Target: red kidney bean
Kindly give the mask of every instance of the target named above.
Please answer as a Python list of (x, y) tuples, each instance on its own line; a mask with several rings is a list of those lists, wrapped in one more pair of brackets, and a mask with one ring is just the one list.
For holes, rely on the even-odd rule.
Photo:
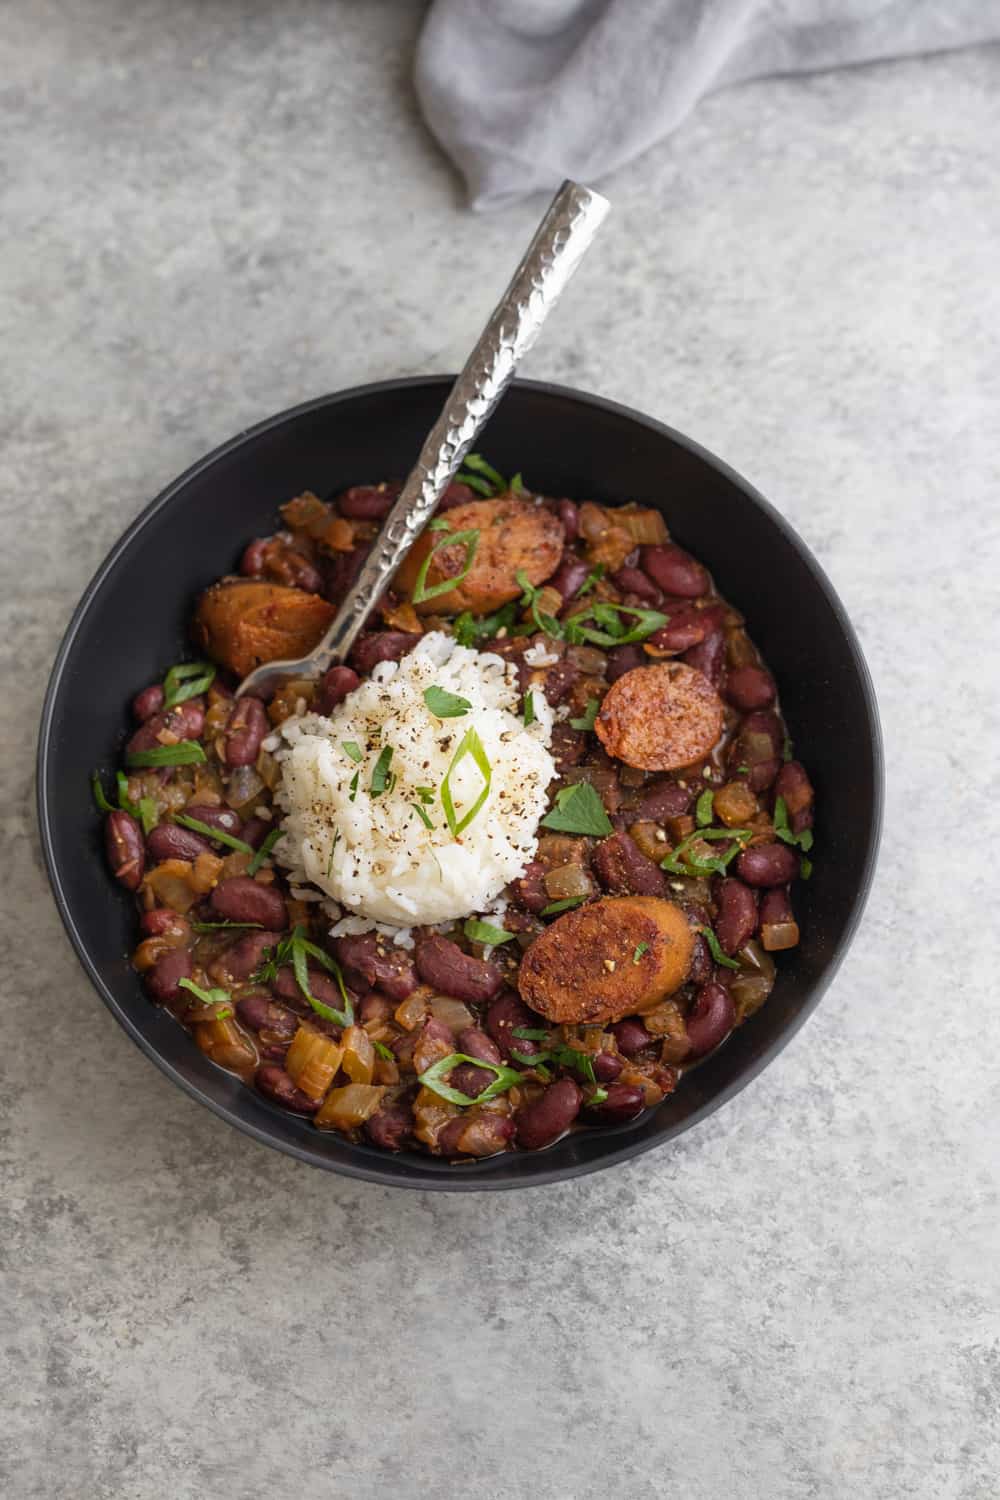
[[(321, 1003), (339, 1011), (343, 1011), (343, 998), (336, 983), (320, 969), (309, 966), (307, 970), (307, 977), (311, 995)], [(292, 966), (283, 966), (278, 970), (273, 986), (275, 994), (304, 1014), (312, 1009), (298, 985)]]
[(204, 703), (200, 698), (193, 698), (170, 709), (154, 714), (131, 737), (126, 747), (129, 752), (147, 750), (159, 747), (163, 743), (158, 737), (163, 730), (173, 734), (179, 739), (199, 739), (204, 729)]
[(545, 868), (538, 860), (532, 860), (526, 867), (523, 874), (511, 883), (510, 892), (512, 901), (526, 910), (538, 914), (550, 903), (544, 884)]
[(456, 1050), (469, 1056), (497, 1065), (502, 1062), (502, 1056), (499, 1049), (491, 1037), (478, 1027), (467, 1027), (458, 1034)]
[(395, 1008), (394, 1002), (386, 995), (376, 990), (372, 990), (360, 1000), (358, 1011), (358, 1022), (363, 1026), (369, 1023), (388, 1021), (393, 1015)]
[(627, 1122), (637, 1117), (645, 1108), (644, 1090), (638, 1085), (615, 1083), (607, 1090), (607, 1098), (598, 1104), (585, 1107), (582, 1117), (587, 1124), (608, 1126)]
[(505, 1149), (513, 1138), (515, 1129), (513, 1122), (505, 1117), (488, 1113), (476, 1115), (463, 1114), (448, 1121), (438, 1134), (438, 1149), (443, 1156), (457, 1153), (481, 1157), (491, 1156)]
[(321, 1100), (313, 1100), (296, 1086), (291, 1078), (283, 1068), (275, 1064), (269, 1063), (257, 1068), (254, 1078), (254, 1085), (262, 1095), (285, 1108), (299, 1114), (308, 1115), (314, 1114), (320, 1109)]
[(107, 860), (116, 879), (128, 890), (136, 891), (140, 884), (145, 870), (145, 854), (141, 826), (129, 813), (116, 810), (108, 814), (105, 821), (104, 838)]
[(393, 504), (401, 492), (402, 485), (394, 482), (379, 486), (364, 485), (351, 487), (338, 496), (335, 502), (340, 515), (353, 519), (380, 520), (387, 516)]
[(735, 1008), (733, 1000), (727, 989), (719, 983), (713, 982), (702, 987), (696, 995), (694, 1004), (686, 1019), (686, 1024), (690, 1047), (689, 1058), (702, 1057), (719, 1045), (733, 1028), (735, 1021)]
[(639, 820), (647, 820), (664, 823), (671, 818), (681, 816), (687, 812), (692, 802), (694, 794), (690, 787), (682, 787), (678, 782), (666, 779), (649, 783), (642, 791), (635, 814)]
[(211, 845), (205, 837), (193, 831), (180, 826), (168, 823), (161, 823), (151, 831), (146, 840), (146, 850), (151, 862), (157, 863), (170, 859), (194, 861), (200, 854), (210, 850)]
[(339, 937), (334, 943), (335, 955), (345, 971), (345, 977), (351, 988), (362, 989), (375, 986), (398, 1003), (408, 997), (418, 985), (417, 974), (411, 957), (404, 949), (386, 946), (374, 933)]
[(162, 710), (165, 695), (162, 685), (158, 683), (145, 688), (135, 696), (132, 702), (132, 709), (136, 719), (143, 723)]
[(565, 702), (576, 683), (582, 675), (579, 667), (573, 662), (563, 658), (544, 670), (542, 685), (544, 695), (551, 706), (557, 707)]
[(257, 577), (262, 574), (264, 566), (264, 552), (272, 538), (266, 536), (255, 539), (248, 544), (243, 553), (239, 565), (239, 573), (245, 576)]
[(294, 1036), (300, 1024), (298, 1016), (286, 1007), (275, 1002), (267, 992), (261, 992), (243, 997), (237, 1002), (236, 1009), (239, 1020), (250, 1029), (257, 1031), (265, 1030), (279, 1037), (290, 1039)]
[(762, 710), (749, 713), (740, 725), (740, 735), (767, 736), (770, 741), (772, 754), (776, 756), (780, 755), (784, 737), (783, 727), (776, 713), (770, 710)]
[(742, 948), (753, 935), (757, 926), (757, 899), (754, 891), (740, 880), (727, 876), (719, 882), (716, 891), (717, 915), (715, 923), (715, 931), (721, 948), (727, 956), (731, 956)]
[(567, 499), (561, 499), (556, 502), (556, 512), (563, 527), (567, 542), (575, 540), (579, 532), (579, 514), (578, 507), (571, 501)]
[(331, 557), (325, 560), (322, 594), (332, 603), (339, 604), (343, 596), (356, 579), (369, 550), (367, 544), (354, 548), (348, 552), (337, 552)]
[(323, 585), (323, 576), (313, 563), (293, 546), (287, 544), (279, 538), (274, 538), (265, 559), (263, 576), (283, 586), (296, 588), (309, 593), (319, 593)]
[(791, 761), (782, 766), (775, 783), (775, 797), (781, 797), (785, 801), (789, 824), (793, 832), (798, 833), (813, 825), (814, 791), (804, 767), (797, 761)]
[(421, 639), (420, 634), (398, 631), (383, 631), (360, 635), (351, 653), (351, 661), (355, 670), (363, 676), (369, 674), (378, 663), (389, 661), (398, 661), (411, 650)]
[(182, 934), (186, 942), (190, 942), (192, 935), (190, 923), (187, 917), (175, 912), (171, 908), (161, 907), (143, 913), (140, 917), (140, 928), (144, 936), (162, 936), (169, 933)]
[(641, 568), (625, 565), (610, 576), (611, 580), (621, 593), (635, 596), (651, 606), (657, 606), (663, 600), (663, 593)]
[(753, 887), (771, 887), (789, 884), (799, 873), (799, 855), (786, 844), (777, 843), (755, 845), (743, 851), (737, 858), (736, 867), (740, 879)]
[(459, 505), (466, 504), (479, 498), (473, 490), (466, 484), (456, 481), (452, 481), (445, 490), (437, 506), (438, 513), (452, 509)]
[(614, 1081), (622, 1071), (623, 1065), (622, 1059), (613, 1053), (603, 1051), (593, 1055), (592, 1062), (595, 1077), (600, 1085)]
[(665, 896), (668, 888), (666, 876), (656, 863), (645, 855), (627, 832), (617, 832), (598, 843), (592, 857), (592, 866), (602, 886), (611, 894), (626, 895)]
[(380, 1109), (366, 1121), (363, 1128), (366, 1135), (376, 1146), (386, 1150), (398, 1151), (414, 1129), (413, 1100), (412, 1090), (388, 1102), (384, 1101)]
[(264, 930), (249, 932), (235, 941), (221, 956), (219, 962), (229, 976), (236, 981), (247, 980), (262, 964), (266, 950), (276, 947), (281, 941), (282, 935), (280, 931)]
[(561, 1078), (547, 1087), (541, 1097), (521, 1107), (515, 1117), (517, 1142), (523, 1149), (538, 1150), (550, 1145), (566, 1132), (580, 1111), (582, 1100), (582, 1093), (576, 1084), (568, 1078)]
[(476, 1100), (483, 1091), (494, 1079), (495, 1075), (487, 1069), (470, 1064), (460, 1064), (454, 1068), (449, 1077), (450, 1086)]
[(196, 805), (185, 806), (184, 814), (218, 831), (243, 837), (241, 818), (233, 809), (223, 806)]
[(769, 710), (753, 711), (744, 718), (730, 752), (730, 763), (734, 766), (745, 764), (749, 769), (746, 779), (751, 790), (761, 792), (773, 784), (781, 768), (780, 754), (783, 741), (783, 728), (776, 714)]
[(640, 550), (640, 566), (666, 594), (686, 598), (695, 598), (705, 593), (708, 587), (708, 579), (704, 568), (688, 553), (674, 544), (643, 545)]
[(586, 580), (590, 570), (586, 560), (571, 554), (564, 558), (557, 570), (546, 582), (546, 586), (554, 588), (561, 594), (564, 603), (573, 599)]
[(543, 1027), (544, 1023), (538, 1015), (528, 1009), (513, 990), (507, 990), (490, 1004), (485, 1020), (485, 1029), (498, 1048), (504, 1060), (508, 1061), (512, 1051), (531, 1056), (537, 1055), (542, 1049), (537, 1041), (513, 1036), (514, 1029), (534, 1029)]
[(226, 764), (232, 768), (255, 764), (263, 741), (271, 729), (266, 710), (262, 701), (250, 695), (236, 700), (227, 722), (224, 737), (224, 754)]
[(561, 774), (581, 761), (586, 749), (586, 738), (584, 732), (572, 728), (568, 723), (560, 722), (553, 726), (551, 742), (551, 752), (555, 761), (557, 771)]
[(774, 701), (776, 694), (774, 679), (764, 668), (752, 664), (733, 669), (728, 675), (725, 688), (725, 696), (734, 706), (744, 712), (750, 712), (767, 708)]
[(761, 793), (773, 785), (780, 771), (781, 761), (776, 758), (751, 763), (749, 773), (746, 777), (748, 787), (756, 793)]
[(210, 902), (213, 911), (222, 919), (243, 922), (258, 922), (268, 929), (283, 930), (288, 926), (286, 903), (280, 892), (272, 886), (266, 886), (249, 877), (240, 876), (221, 881), (212, 892)]
[(708, 982), (712, 977), (714, 970), (710, 949), (704, 937), (700, 933), (695, 935), (691, 964), (686, 983), (698, 985)]
[(607, 681), (612, 683), (627, 672), (641, 666), (650, 664), (650, 659), (638, 645), (625, 645), (609, 649), (607, 653)]
[(360, 685), (360, 678), (356, 672), (346, 666), (336, 666), (331, 668), (320, 678), (313, 706), (314, 710), (319, 714), (328, 715), (353, 691)]
[(467, 1001), (484, 1003), (494, 998), (502, 987), (503, 979), (502, 970), (493, 962), (474, 958), (466, 954), (453, 942), (437, 934), (431, 934), (420, 943), (416, 951), (416, 969), (421, 979), (440, 993)]
[(718, 687), (722, 680), (725, 663), (725, 641), (721, 632), (713, 632), (701, 642), (681, 654), (681, 660), (687, 665), (702, 673), (714, 687)]
[(655, 1039), (646, 1029), (643, 1023), (636, 1018), (626, 1018), (614, 1024), (610, 1029), (615, 1037), (619, 1051), (623, 1056), (631, 1058), (653, 1044)]
[(147, 990), (155, 1001), (162, 1004), (178, 1000), (183, 993), (180, 987), (180, 979), (192, 977), (192, 955), (187, 949), (180, 948), (167, 950), (144, 976)]
[(765, 891), (761, 900), (759, 934), (763, 947), (769, 952), (781, 951), (797, 946), (800, 935), (787, 888), (772, 888)]
[(254, 849), (258, 849), (264, 838), (274, 827), (273, 822), (255, 816), (243, 825), (239, 836)]

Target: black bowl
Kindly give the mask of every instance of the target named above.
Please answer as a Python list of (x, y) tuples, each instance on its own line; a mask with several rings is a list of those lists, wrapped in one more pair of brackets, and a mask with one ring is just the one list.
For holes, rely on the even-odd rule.
[(790, 527), (744, 480), (695, 443), (649, 418), (602, 399), (551, 385), (521, 382), (509, 391), (479, 445), (502, 472), (523, 471), (532, 487), (548, 493), (606, 501), (636, 500), (662, 508), (675, 538), (709, 565), (723, 594), (746, 614), (751, 632), (779, 681), (786, 719), (818, 793), (815, 876), (795, 897), (804, 940), (796, 950), (779, 956), (779, 979), (768, 1004), (654, 1111), (632, 1126), (575, 1132), (547, 1150), (455, 1165), (414, 1153), (390, 1154), (346, 1142), (276, 1108), (206, 1060), (180, 1026), (148, 1000), (127, 958), (134, 940), (134, 902), (107, 874), (87, 779), (94, 767), (112, 768), (127, 726), (129, 698), (188, 650), (187, 624), (196, 593), (233, 567), (246, 539), (273, 529), (277, 505), (306, 488), (326, 496), (349, 485), (406, 473), (443, 403), (450, 378), (390, 381), (315, 400), (272, 418), (221, 447), (173, 483), (141, 514), (101, 567), (72, 618), (54, 667), (42, 714), (38, 769), (41, 838), (55, 898), (73, 945), (101, 996), (130, 1036), (179, 1086), (246, 1133), (309, 1163), (372, 1182), (443, 1189), (507, 1188), (551, 1182), (621, 1162), (675, 1137), (734, 1095), (778, 1053), (816, 1005), (839, 964), (858, 922), (872, 876), (881, 822), (882, 760), (877, 711), (867, 670), (846, 614), (822, 571)]

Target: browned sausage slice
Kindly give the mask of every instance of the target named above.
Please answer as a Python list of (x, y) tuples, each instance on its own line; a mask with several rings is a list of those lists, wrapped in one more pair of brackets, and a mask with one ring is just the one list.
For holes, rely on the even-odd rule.
[(684, 913), (672, 902), (654, 897), (606, 897), (564, 914), (547, 928), (526, 951), (517, 978), (522, 998), (536, 1011), (554, 1022), (579, 1024), (611, 1021), (652, 1008), (686, 981), (693, 954), (693, 932)]
[(698, 671), (680, 662), (673, 661), (628, 671), (614, 682), (603, 700), (594, 728), (609, 754), (635, 768), (650, 771), (668, 771), (682, 768), (700, 760), (712, 749), (722, 733), (724, 717), (723, 704), (709, 681)]
[(225, 579), (207, 589), (199, 601), (195, 617), (195, 632), (206, 653), (242, 678), (258, 665), (269, 661), (304, 656), (317, 644), (333, 618), (335, 608), (321, 597), (301, 590), (254, 579)]
[[(479, 537), (471, 570), (457, 587), (416, 604), (418, 614), (450, 615), (469, 610), (477, 614), (488, 614), (522, 593), (515, 574), (521, 568), (534, 586), (540, 584), (554, 572), (561, 559), (565, 536), (559, 519), (547, 508), (509, 495), (457, 505), (446, 512), (450, 531), (478, 530)], [(425, 531), (410, 550), (395, 576), (395, 591), (411, 598), (421, 566), (431, 551), (442, 543), (444, 531)], [(468, 552), (464, 542), (450, 546), (441, 546), (428, 570), (424, 584), (431, 586), (462, 573)]]

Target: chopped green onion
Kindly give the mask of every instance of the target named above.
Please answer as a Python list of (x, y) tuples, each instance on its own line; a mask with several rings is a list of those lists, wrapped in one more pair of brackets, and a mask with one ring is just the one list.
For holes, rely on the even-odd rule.
[(712, 955), (713, 960), (717, 964), (733, 970), (738, 970), (740, 967), (739, 963), (730, 958), (723, 952), (715, 933), (709, 926), (698, 926), (697, 930), (704, 936)]
[(175, 665), (167, 673), (164, 680), (164, 709), (170, 709), (206, 691), (216, 676), (216, 666), (204, 661)]
[(556, 806), (541, 822), (541, 826), (554, 831), (602, 837), (612, 834), (613, 829), (601, 799), (592, 785), (584, 781), (565, 787), (557, 793)]
[(557, 914), (578, 906), (589, 898), (585, 896), (576, 896), (556, 901), (543, 908), (540, 915), (544, 916)]
[(434, 831), (435, 825), (426, 811), (425, 807), (418, 802), (414, 802), (410, 804), (416, 812), (427, 829)]
[(474, 647), (479, 640), (497, 636), (501, 631), (509, 630), (516, 620), (517, 612), (517, 601), (511, 601), (490, 616), (476, 617), (466, 611), (457, 616), (452, 627), (454, 636), (458, 643), (467, 647)]
[(95, 770), (92, 774), (91, 782), (94, 800), (100, 812), (109, 813), (116, 810), (112, 803), (108, 800), (103, 788), (99, 772)]
[(375, 1040), (373, 1043), (373, 1048), (380, 1057), (389, 1062), (395, 1062), (395, 1057), (391, 1049), (381, 1041)]
[(714, 793), (712, 789), (707, 789), (698, 797), (696, 805), (696, 821), (700, 828), (711, 825), (714, 814)]
[(349, 784), (349, 801), (353, 803), (357, 795), (359, 783), (359, 771), (356, 771), (353, 776)]
[(385, 746), (381, 751), (372, 772), (370, 790), (372, 798), (378, 796), (386, 791), (389, 781), (389, 768), (393, 753), (392, 746)]
[(608, 1094), (607, 1090), (598, 1085), (588, 1097), (586, 1101), (588, 1106), (598, 1105), (606, 1101)]
[(599, 706), (597, 698), (590, 698), (587, 704), (584, 713), (581, 717), (569, 720), (571, 727), (581, 731), (592, 731), (595, 724)]
[(193, 994), (204, 1004), (211, 1005), (231, 1002), (231, 997), (229, 992), (222, 988), (203, 989), (187, 977), (178, 980), (179, 987), (186, 989)]
[(347, 741), (342, 743), (342, 748), (349, 758), (356, 763), (360, 763), (363, 759), (363, 753), (360, 746), (355, 741)]
[(196, 741), (183, 740), (171, 745), (162, 745), (148, 750), (132, 751), (126, 753), (126, 765), (132, 768), (174, 766), (205, 763), (207, 759), (203, 746)]
[(750, 770), (750, 765), (742, 764), (736, 768), (737, 774), (749, 774)]
[(415, 790), (421, 802), (425, 805), (429, 805), (433, 803), (435, 799), (435, 793), (433, 787), (417, 786)]
[(216, 930), (249, 929), (262, 929), (263, 924), (254, 922), (241, 922), (224, 920), (216, 922), (193, 922), (192, 926), (195, 931), (204, 933)]
[(463, 929), (465, 936), (471, 941), (480, 943), (487, 946), (497, 946), (512, 940), (516, 935), (484, 921), (469, 918), (465, 923)]
[(282, 835), (282, 829), (278, 827), (271, 830), (265, 837), (259, 847), (255, 852), (247, 870), (248, 875), (255, 875), (265, 860), (269, 857), (277, 842)]
[(578, 599), (591, 592), (606, 571), (606, 565), (602, 564), (598, 564), (587, 576), (582, 585), (575, 596)]
[[(425, 558), (419, 569), (412, 596), (412, 603), (417, 604), (453, 590), (466, 578), (471, 570), (478, 546), (480, 534), (478, 528), (452, 533), (447, 533)], [(458, 573), (432, 585), (426, 583), (428, 571), (437, 554), (441, 549), (464, 543), (466, 549), (464, 561)]]
[(780, 796), (776, 799), (773, 819), (775, 835), (785, 843), (800, 848), (804, 853), (810, 851), (813, 845), (813, 833), (811, 828), (807, 828), (799, 833), (794, 833), (790, 828), (785, 800)]
[[(418, 1077), (418, 1082), (448, 1101), (462, 1105), (470, 1105), (484, 1102), (510, 1089), (522, 1081), (521, 1075), (516, 1070), (461, 1053), (452, 1053), (435, 1063)], [(440, 1080), (461, 1063), (470, 1063), (495, 1073), (495, 1079), (475, 1098), (449, 1086)]]
[(198, 819), (185, 814), (174, 814), (174, 822), (192, 830), (214, 841), (239, 852), (254, 855), (253, 847), (245, 841), (209, 825)]
[(793, 744), (791, 738), (786, 734), (783, 741), (782, 757), (785, 763), (790, 762), (794, 757), (794, 753)]
[[(565, 621), (565, 639), (577, 644), (588, 641), (601, 646), (612, 647), (644, 640), (668, 623), (669, 616), (658, 611), (637, 606), (612, 603), (608, 601), (593, 602), (587, 609)], [(620, 614), (633, 618), (634, 622), (629, 628), (620, 618)], [(590, 626), (582, 622), (591, 619), (596, 623)]]
[(447, 691), (435, 684), (424, 690), (423, 696), (425, 703), (432, 714), (439, 719), (453, 718), (462, 716), (469, 712), (472, 706), (470, 700)]
[(525, 492), (522, 473), (518, 472), (511, 478), (509, 488), (511, 493), (518, 496)]
[[(252, 977), (256, 982), (269, 983), (275, 979), (279, 968), (291, 962), (296, 981), (305, 999), (320, 1016), (344, 1028), (353, 1023), (353, 1007), (346, 989), (340, 967), (332, 957), (305, 937), (305, 928), (297, 923), (290, 937), (282, 939), (274, 948), (265, 950), (260, 967)], [(307, 961), (310, 957), (334, 976), (344, 1003), (343, 1013), (318, 1000), (309, 990)]]
[(433, 531), (446, 531), (450, 530), (450, 523), (444, 515), (440, 517), (434, 517), (428, 524), (428, 530)]
[[(440, 798), (452, 836), (457, 839), (478, 813), (489, 797), (492, 780), (492, 768), (480, 737), (474, 728), (468, 728), (454, 755), (441, 785)], [(477, 799), (461, 818), (457, 817), (451, 790), (451, 779), (459, 765), (466, 755), (471, 756), (483, 779), (484, 785)]]
[(492, 498), (494, 494), (493, 486), (485, 479), (467, 472), (460, 472), (456, 477), (459, 482), (464, 484), (484, 498)]
[(529, 608), (534, 622), (537, 629), (555, 639), (561, 639), (563, 635), (563, 627), (556, 617), (538, 607), (538, 598), (542, 590), (532, 584), (523, 569), (517, 569), (514, 577), (524, 593), (519, 602), (522, 607)]
[[(660, 863), (661, 868), (674, 874), (699, 876), (725, 872), (731, 862), (744, 846), (744, 841), (752, 837), (752, 829), (700, 828), (681, 841)], [(722, 854), (706, 859), (701, 859), (689, 852), (693, 844), (700, 840), (710, 841), (733, 840), (733, 847)]]
[[(469, 453), (464, 459), (458, 480), (488, 497), (507, 491), (507, 484), (502, 475), (477, 453)], [(487, 485), (485, 489), (481, 488), (483, 484)]]
[(548, 1030), (541, 1028), (532, 1028), (522, 1027), (520, 1028), (512, 1028), (512, 1035), (520, 1039), (540, 1041), (549, 1041), (551, 1034)]
[(643, 956), (649, 949), (649, 944), (645, 942), (640, 942), (636, 947), (634, 951), (632, 960), (633, 964), (638, 964)]
[(536, 719), (533, 693), (529, 691), (524, 695), (523, 706), (523, 722), (526, 727), (530, 726)]
[(799, 871), (800, 877), (804, 880), (809, 880), (813, 872), (813, 863), (808, 857), (802, 857), (800, 861), (800, 867)]

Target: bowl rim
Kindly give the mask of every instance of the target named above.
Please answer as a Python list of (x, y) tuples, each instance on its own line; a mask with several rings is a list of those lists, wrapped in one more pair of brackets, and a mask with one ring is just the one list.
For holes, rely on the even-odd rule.
[(740, 489), (772, 522), (797, 553), (834, 614), (844, 636), (868, 714), (872, 768), (872, 809), (862, 870), (842, 934), (826, 960), (821, 977), (809, 990), (799, 1010), (732, 1081), (680, 1120), (647, 1139), (630, 1139), (625, 1126), (621, 1144), (593, 1160), (538, 1169), (527, 1179), (467, 1175), (460, 1167), (438, 1174), (412, 1176), (394, 1171), (398, 1155), (386, 1152), (384, 1163), (359, 1155), (356, 1161), (327, 1158), (310, 1146), (275, 1138), (266, 1127), (245, 1119), (175, 1067), (132, 1020), (92, 960), (70, 906), (56, 860), (46, 772), (53, 745), (53, 721), (68, 658), (93, 603), (125, 550), (191, 481), (248, 442), (303, 415), (359, 399), (407, 389), (440, 387), (444, 397), (456, 376), (439, 374), (391, 378), (313, 397), (247, 427), (193, 463), (146, 504), (104, 557), (72, 613), (55, 656), (42, 704), (36, 760), (36, 809), (45, 868), (60, 918), (81, 965), (105, 1005), (138, 1048), (183, 1091), (232, 1126), (253, 1139), (309, 1165), (351, 1179), (392, 1187), (441, 1191), (496, 1191), (548, 1186), (609, 1168), (658, 1148), (696, 1126), (747, 1087), (788, 1044), (813, 1013), (839, 969), (860, 924), (874, 876), (883, 825), (885, 765), (882, 730), (872, 678), (849, 617), (824, 569), (794, 528), (766, 498), (737, 471), (698, 442), (665, 423), (620, 402), (554, 382), (516, 379), (513, 388), (595, 409), (643, 427), (681, 447)]

